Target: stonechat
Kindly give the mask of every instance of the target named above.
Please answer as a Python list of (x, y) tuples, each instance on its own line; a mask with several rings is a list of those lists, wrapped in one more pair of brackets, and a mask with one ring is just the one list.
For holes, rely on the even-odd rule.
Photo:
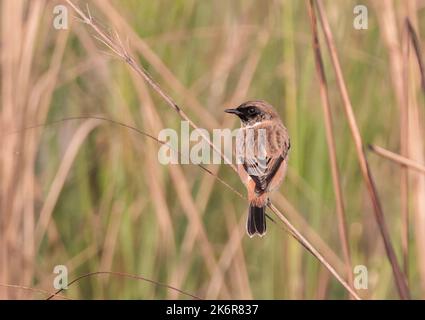
[(248, 101), (233, 109), (226, 109), (225, 112), (237, 115), (241, 121), (241, 128), (238, 133), (236, 140), (236, 148), (238, 173), (248, 192), (249, 208), (247, 223), (247, 233), (251, 238), (257, 233), (261, 238), (266, 232), (266, 221), (265, 210), (269, 200), (268, 196), (270, 192), (278, 188), (285, 176), (287, 167), (288, 158), (288, 154), (290, 147), (290, 141), (287, 130), (273, 107), (265, 101), (258, 100), (256, 101)]

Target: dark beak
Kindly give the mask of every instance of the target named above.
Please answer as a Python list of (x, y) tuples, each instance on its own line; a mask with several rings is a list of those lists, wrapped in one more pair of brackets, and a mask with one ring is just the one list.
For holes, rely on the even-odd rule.
[(238, 116), (242, 115), (242, 112), (237, 109), (226, 109), (224, 112), (237, 115)]

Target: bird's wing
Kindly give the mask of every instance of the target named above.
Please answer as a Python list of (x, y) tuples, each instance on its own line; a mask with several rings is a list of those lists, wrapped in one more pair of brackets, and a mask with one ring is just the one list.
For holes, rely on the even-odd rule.
[(261, 165), (254, 159), (251, 159), (243, 164), (245, 169), (249, 175), (254, 181), (256, 185), (255, 190), (258, 193), (262, 193), (266, 191), (270, 182), (276, 173), (280, 166), (284, 160), (283, 156), (279, 156), (275, 158), (267, 157), (266, 161), (268, 165), (264, 168), (266, 170), (260, 169)]

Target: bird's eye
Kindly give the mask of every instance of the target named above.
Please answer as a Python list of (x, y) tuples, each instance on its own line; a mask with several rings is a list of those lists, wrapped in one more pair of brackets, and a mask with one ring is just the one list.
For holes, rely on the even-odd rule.
[(248, 112), (250, 115), (254, 115), (256, 113), (256, 109), (252, 107), (248, 109)]

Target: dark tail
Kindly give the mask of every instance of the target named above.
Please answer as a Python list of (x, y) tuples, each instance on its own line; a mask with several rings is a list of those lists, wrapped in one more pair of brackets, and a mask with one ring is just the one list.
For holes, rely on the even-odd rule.
[(258, 207), (252, 204), (250, 204), (247, 222), (247, 232), (250, 237), (252, 237), (256, 234), (257, 234), (261, 237), (265, 235), (266, 231), (266, 225), (265, 206), (263, 207)]

